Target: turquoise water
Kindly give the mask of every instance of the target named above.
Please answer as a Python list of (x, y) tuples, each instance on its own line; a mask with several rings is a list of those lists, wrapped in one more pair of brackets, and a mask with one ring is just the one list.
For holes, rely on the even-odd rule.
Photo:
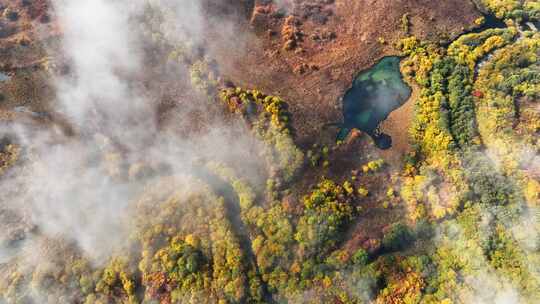
[(357, 129), (366, 133), (372, 137), (376, 145), (382, 149), (387, 149), (391, 147), (391, 137), (379, 131), (379, 124), (386, 119), (390, 113), (405, 103), (411, 95), (411, 88), (403, 81), (399, 66), (400, 62), (400, 57), (385, 57), (370, 69), (362, 72), (357, 76), (353, 82), (352, 86), (346, 93), (343, 98), (343, 113), (344, 121), (340, 126), (340, 130), (338, 136), (338, 140), (344, 140), (352, 129)]
[(7, 74), (0, 72), (0, 82), (9, 80), (10, 78)]

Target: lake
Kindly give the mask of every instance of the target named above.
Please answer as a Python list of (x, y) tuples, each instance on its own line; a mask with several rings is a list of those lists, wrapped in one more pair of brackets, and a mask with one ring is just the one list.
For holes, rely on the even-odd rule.
[(342, 100), (343, 104), (343, 114), (344, 120), (339, 129), (338, 140), (344, 140), (348, 135), (352, 129), (357, 129), (371, 136), (377, 146), (382, 149), (386, 149), (390, 148), (392, 143), (390, 136), (379, 131), (379, 124), (386, 119), (390, 113), (404, 104), (409, 98), (411, 94), (411, 89), (403, 80), (400, 70), (400, 58), (395, 56), (390, 57), (386, 57), (381, 60), (371, 68), (360, 73), (354, 80), (352, 86), (345, 94)]

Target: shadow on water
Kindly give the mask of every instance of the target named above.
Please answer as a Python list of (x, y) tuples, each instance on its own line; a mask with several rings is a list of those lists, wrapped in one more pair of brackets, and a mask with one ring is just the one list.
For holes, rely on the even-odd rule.
[(410, 97), (412, 90), (403, 80), (400, 70), (400, 58), (395, 56), (384, 58), (371, 68), (360, 73), (353, 82), (352, 86), (345, 94), (342, 100), (343, 104), (343, 115), (344, 119), (343, 123), (336, 125), (340, 128), (337, 139), (343, 141), (354, 128), (362, 131), (369, 135), (373, 140), (376, 146), (381, 149), (389, 149), (392, 145), (392, 140), (390, 136), (381, 132), (379, 127), (381, 122), (388, 118), (390, 113), (404, 104)]

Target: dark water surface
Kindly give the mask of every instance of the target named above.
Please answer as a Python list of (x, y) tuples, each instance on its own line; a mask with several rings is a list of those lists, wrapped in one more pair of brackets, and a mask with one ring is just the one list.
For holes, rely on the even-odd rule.
[(11, 77), (6, 74), (2, 72), (0, 72), (0, 82), (7, 81), (10, 79), (10, 78)]
[(379, 127), (380, 123), (386, 119), (390, 113), (398, 108), (408, 100), (411, 94), (411, 88), (403, 81), (399, 65), (400, 61), (400, 57), (385, 57), (371, 68), (360, 73), (355, 79), (352, 86), (346, 93), (343, 98), (343, 113), (344, 121), (340, 126), (340, 130), (338, 136), (338, 140), (344, 140), (352, 129), (357, 129), (366, 133), (372, 137), (376, 145), (382, 149), (387, 149), (391, 147), (392, 143), (390, 136), (380, 132)]

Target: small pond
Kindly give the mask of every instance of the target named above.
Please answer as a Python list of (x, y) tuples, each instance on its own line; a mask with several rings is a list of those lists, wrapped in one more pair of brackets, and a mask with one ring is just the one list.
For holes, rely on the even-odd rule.
[(343, 112), (344, 122), (340, 125), (340, 130), (338, 136), (338, 140), (344, 140), (352, 129), (357, 129), (362, 131), (371, 136), (377, 146), (382, 149), (389, 149), (392, 145), (392, 141), (389, 135), (379, 132), (379, 124), (388, 117), (390, 113), (404, 104), (409, 98), (411, 94), (411, 88), (403, 81), (400, 69), (400, 58), (395, 56), (384, 58), (371, 68), (360, 73), (353, 82), (352, 86), (345, 94), (343, 98)]
[(11, 77), (6, 74), (2, 72), (0, 72), (0, 82), (6, 81), (10, 79), (10, 78)]

